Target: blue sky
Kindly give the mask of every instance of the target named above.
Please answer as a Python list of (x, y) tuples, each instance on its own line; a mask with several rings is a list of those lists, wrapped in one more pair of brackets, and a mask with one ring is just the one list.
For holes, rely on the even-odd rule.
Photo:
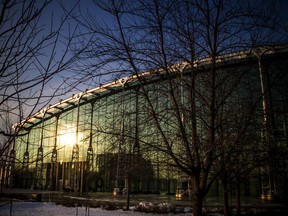
[[(95, 16), (98, 22), (104, 22), (109, 24), (114, 23), (107, 14), (99, 9), (93, 4), (92, 0), (80, 0), (80, 9), (83, 15), (90, 13)], [(56, 1), (52, 1), (52, 3), (47, 9), (44, 16), (42, 18), (42, 22), (47, 24), (47, 30), (48, 32), (51, 20), (53, 13), (53, 21), (54, 27), (59, 25), (59, 22), (62, 16), (62, 12), (61, 9)], [(55, 76), (54, 78), (45, 89), (45, 95), (51, 95), (55, 88), (63, 82), (62, 76)], [(278, 0), (279, 4), (280, 13), (283, 18), (283, 22), (288, 23), (288, 0)], [(66, 98), (70, 97), (74, 93), (78, 93), (79, 91), (83, 91), (88, 88), (88, 89), (96, 87), (100, 82), (105, 83), (106, 81), (102, 82), (100, 79), (99, 82), (95, 83), (91, 82), (91, 85), (84, 85), (80, 86), (76, 91), (71, 91), (60, 98)], [(62, 30), (63, 35), (67, 33), (70, 26), (70, 31), (75, 25), (75, 21), (71, 20), (63, 26), (63, 32)], [(76, 1), (77, 0), (63, 0), (64, 5), (67, 10), (71, 8)], [(61, 57), (64, 47), (60, 40), (58, 45), (57, 43), (57, 49), (56, 56)], [(48, 49), (42, 51), (47, 54), (42, 58), (44, 63), (51, 53), (51, 47), (48, 47)], [(65, 77), (69, 77), (72, 75), (67, 71), (61, 75)], [(51, 103), (55, 103), (59, 101), (60, 97), (56, 97)], [(262, 0), (264, 2), (266, 1)]]

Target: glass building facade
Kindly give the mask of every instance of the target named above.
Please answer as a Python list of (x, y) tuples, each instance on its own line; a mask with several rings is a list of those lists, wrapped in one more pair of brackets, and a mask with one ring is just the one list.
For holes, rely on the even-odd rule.
[[(177, 98), (184, 107), (189, 98), (189, 90), (172, 74), (168, 75), (151, 72), (141, 74), (141, 78), (133, 76), (115, 81), (81, 93), (44, 109), (20, 123), (14, 125), (15, 130), (18, 134), (15, 146), (12, 151), (17, 153), (14, 162), (12, 175), (6, 175), (8, 181), (12, 187), (56, 190), (91, 191), (101, 191), (112, 192), (115, 188), (119, 191), (125, 189), (128, 176), (131, 182), (131, 192), (148, 193), (175, 193), (179, 187), (190, 188), (190, 181), (188, 177), (169, 165), (169, 157), (154, 147), (163, 145), (162, 141), (149, 108), (152, 104), (158, 116), (160, 126), (169, 138), (177, 153), (183, 151), (178, 143), (177, 127), (175, 119), (174, 107), (171, 103), (167, 91), (168, 80), (174, 79), (174, 85), (173, 89), (179, 97)], [(257, 133), (253, 130), (254, 135), (250, 142), (256, 149), (254, 154), (261, 154), (263, 148), (267, 148), (267, 138), (273, 145), (273, 155), (269, 156), (269, 161), (265, 160), (261, 166), (257, 166), (257, 172), (251, 172), (252, 177), (243, 181), (242, 194), (246, 196), (258, 196), (279, 190), (283, 194), (288, 191), (285, 182), (287, 178), (287, 158), (285, 154), (288, 146), (288, 61), (287, 48), (274, 48), (258, 56), (250, 52), (235, 53), (218, 58), (217, 68), (223, 78), (241, 75), (241, 82), (234, 78), (229, 85), (238, 85), (226, 101), (226, 108), (234, 105), (236, 114), (241, 118), (240, 109), (245, 110), (245, 106), (255, 102), (255, 115), (251, 117), (252, 124), (251, 129), (258, 127)], [(186, 67), (182, 70), (181, 78), (187, 81), (191, 79), (191, 74), (199, 73), (196, 82), (204, 97), (206, 87), (204, 81), (205, 74), (209, 72), (210, 59), (206, 59), (195, 62), (194, 68)], [(196, 117), (197, 127), (203, 131), (200, 139), (205, 139), (205, 126), (202, 119)], [(219, 183), (217, 179), (211, 189), (210, 196), (219, 196)], [(149, 100), (140, 92), (142, 87), (148, 92)], [(205, 113), (206, 109), (202, 103), (197, 112)], [(189, 114), (183, 113), (183, 117), (188, 124), (190, 118)], [(227, 85), (220, 90), (225, 91)]]

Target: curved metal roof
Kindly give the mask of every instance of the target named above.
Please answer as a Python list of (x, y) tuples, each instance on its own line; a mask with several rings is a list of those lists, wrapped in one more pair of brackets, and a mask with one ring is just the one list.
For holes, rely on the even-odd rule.
[[(44, 120), (60, 114), (66, 111), (70, 108), (75, 108), (78, 104), (80, 100), (84, 103), (97, 100), (99, 98), (114, 94), (122, 90), (124, 85), (126, 86), (137, 85), (139, 78), (143, 77), (147, 77), (150, 79), (156, 74), (165, 74), (165, 70), (158, 69), (127, 77), (123, 78), (97, 87), (77, 94), (71, 97), (49, 106), (39, 111), (31, 116), (20, 122), (13, 125), (13, 129), (17, 127), (28, 129), (38, 124)], [(288, 53), (288, 45), (280, 46), (273, 46), (261, 47), (253, 49), (246, 51), (237, 52), (229, 54), (222, 55), (217, 57), (216, 61), (219, 65), (223, 62), (233, 62), (241, 60), (245, 60), (248, 58), (255, 58), (255, 59), (277, 54), (278, 53)], [(182, 63), (173, 65), (169, 68), (169, 72), (182, 71), (192, 67), (190, 63), (183, 62)], [(211, 62), (211, 58), (206, 58), (202, 59), (193, 61), (193, 68), (198, 69), (204, 66), (209, 66)]]

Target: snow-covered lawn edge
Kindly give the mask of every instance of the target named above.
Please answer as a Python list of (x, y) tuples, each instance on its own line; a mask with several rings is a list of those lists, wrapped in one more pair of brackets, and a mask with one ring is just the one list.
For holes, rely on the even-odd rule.
[[(125, 211), (121, 209), (113, 210), (105, 210), (101, 208), (75, 207), (68, 207), (60, 205), (56, 205), (55, 203), (49, 202), (25, 202), (12, 202), (12, 210), (11, 215), (16, 216), (52, 216), (50, 215), (64, 216), (68, 215), (71, 216), (75, 215), (88, 216), (112, 216), (116, 215), (123, 216), (127, 215), (144, 216), (149, 216), (160, 215), (156, 213), (149, 213), (149, 214), (142, 212), (136, 211), (136, 207), (131, 207), (129, 211)], [(10, 204), (0, 206), (0, 216), (10, 216)], [(176, 215), (182, 216), (192, 214), (190, 213), (180, 213)], [(164, 215), (170, 216), (175, 215), (174, 213), (168, 213)]]

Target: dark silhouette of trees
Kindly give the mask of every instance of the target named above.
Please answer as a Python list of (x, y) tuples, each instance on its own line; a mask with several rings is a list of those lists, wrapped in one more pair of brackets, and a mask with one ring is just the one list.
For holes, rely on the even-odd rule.
[[(203, 200), (216, 179), (222, 179), (224, 195), (225, 215), (229, 215), (228, 191), (238, 187), (242, 177), (254, 171), (260, 161), (267, 159), (269, 149), (257, 146), (263, 124), (257, 121), (262, 114), (261, 104), (264, 94), (249, 81), (259, 78), (252, 64), (242, 66), (241, 58), (235, 60), (235, 56), (228, 54), (237, 52), (240, 57), (244, 50), (252, 50), (244, 54), (256, 62), (260, 57), (252, 51), (256, 47), (286, 42), (287, 29), (280, 27), (281, 21), (277, 15), (274, 2), (265, 4), (256, 2), (219, 0), (211, 1), (194, 0), (158, 1), (94, 0), (95, 6), (101, 10), (110, 18), (107, 22), (90, 13), (84, 14), (73, 13), (77, 3), (69, 9), (60, 2), (59, 7), (64, 14), (57, 23), (52, 15), (50, 22), (46, 20), (46, 11), (53, 2), (48, 0), (40, 3), (35, 0), (29, 1), (15, 1), (3, 0), (0, 9), (0, 59), (0, 92), (1, 122), (0, 131), (1, 141), (0, 152), (2, 173), (8, 173), (3, 169), (9, 169), (12, 173), (12, 163), (15, 157), (14, 141), (18, 131), (18, 124), (12, 132), (11, 121), (23, 124), (22, 120), (37, 110), (47, 106), (54, 99), (76, 87), (75, 83), (93, 82), (100, 77), (114, 79), (132, 75), (140, 83), (136, 94), (141, 105), (136, 112), (141, 116), (132, 120), (124, 115), (134, 115), (132, 110), (121, 113), (119, 117), (119, 128), (113, 131), (114, 124), (107, 130), (118, 137), (111, 147), (115, 150), (125, 142), (128, 147), (120, 158), (127, 157), (126, 176), (128, 180), (127, 209), (129, 204), (129, 178), (133, 177), (135, 167), (131, 166), (135, 148), (141, 144), (143, 153), (147, 155), (151, 152), (159, 152), (159, 161), (185, 174), (191, 178), (193, 186), (193, 212), (195, 216), (202, 215)], [(69, 82), (61, 77), (62, 72), (72, 70), (76, 73), (76, 77)], [(62, 31), (71, 17), (81, 28), (68, 26), (68, 30)], [(227, 62), (233, 60), (234, 67), (241, 65), (241, 70), (229, 68)], [(130, 125), (121, 122), (125, 118), (130, 121)], [(62, 78), (55, 86), (55, 77)], [(146, 119), (140, 118), (144, 112)], [(152, 126), (146, 131), (147, 125)]]
[[(277, 17), (271, 2), (266, 5), (247, 1), (228, 1), (224, 0), (210, 1), (140, 1), (111, 0), (109, 1), (94, 1), (96, 7), (101, 9), (112, 19), (105, 23), (101, 23), (94, 14), (89, 14), (76, 18), (82, 26), (90, 32), (90, 44), (89, 48), (82, 57), (84, 61), (90, 60), (90, 72), (85, 74), (86, 79), (92, 78), (95, 70), (109, 74), (114, 78), (132, 75), (137, 78), (140, 84), (139, 94), (145, 102), (145, 108), (149, 116), (145, 123), (149, 122), (154, 127), (150, 137), (157, 137), (158, 142), (145, 143), (150, 147), (166, 155), (170, 166), (176, 168), (190, 177), (193, 183), (193, 212), (195, 216), (202, 215), (203, 200), (216, 178), (220, 178), (225, 182), (232, 178), (237, 182), (243, 171), (253, 169), (253, 164), (240, 164), (245, 154), (251, 157), (255, 151), (254, 140), (259, 134), (254, 132), (258, 129), (251, 118), (255, 113), (254, 107), (242, 98), (240, 92), (244, 91), (248, 99), (255, 99), (248, 96), (254, 96), (253, 88), (242, 89), (252, 68), (247, 67), (240, 71), (233, 69), (225, 69), (225, 60), (221, 56), (226, 54), (254, 48), (263, 45), (284, 42)], [(150, 83), (146, 85), (153, 75), (163, 82), (157, 86)], [(156, 90), (160, 92), (158, 96), (162, 99), (155, 105), (155, 94)], [(142, 72), (148, 71), (152, 76), (143, 76)], [(223, 183), (224, 191), (228, 191), (228, 184)], [(227, 60), (233, 57), (226, 55)], [(235, 63), (241, 64), (241, 60)]]
[[(12, 173), (12, 165), (15, 159), (15, 139), (18, 135), (18, 128), (24, 123), (24, 119), (44, 107), (46, 107), (54, 100), (73, 89), (73, 86), (65, 85), (64, 75), (75, 61), (81, 51), (70, 53), (76, 32), (77, 27), (69, 26), (69, 22), (68, 18), (77, 5), (76, 1), (68, 7), (64, 6), (62, 2), (50, 1), (51, 0), (39, 1), (34, 0), (27, 1), (3, 0), (0, 5), (0, 108), (0, 135), (1, 139), (0, 144), (1, 174), (1, 192), (6, 177)], [(16, 122), (20, 123), (13, 128), (12, 125)]]

